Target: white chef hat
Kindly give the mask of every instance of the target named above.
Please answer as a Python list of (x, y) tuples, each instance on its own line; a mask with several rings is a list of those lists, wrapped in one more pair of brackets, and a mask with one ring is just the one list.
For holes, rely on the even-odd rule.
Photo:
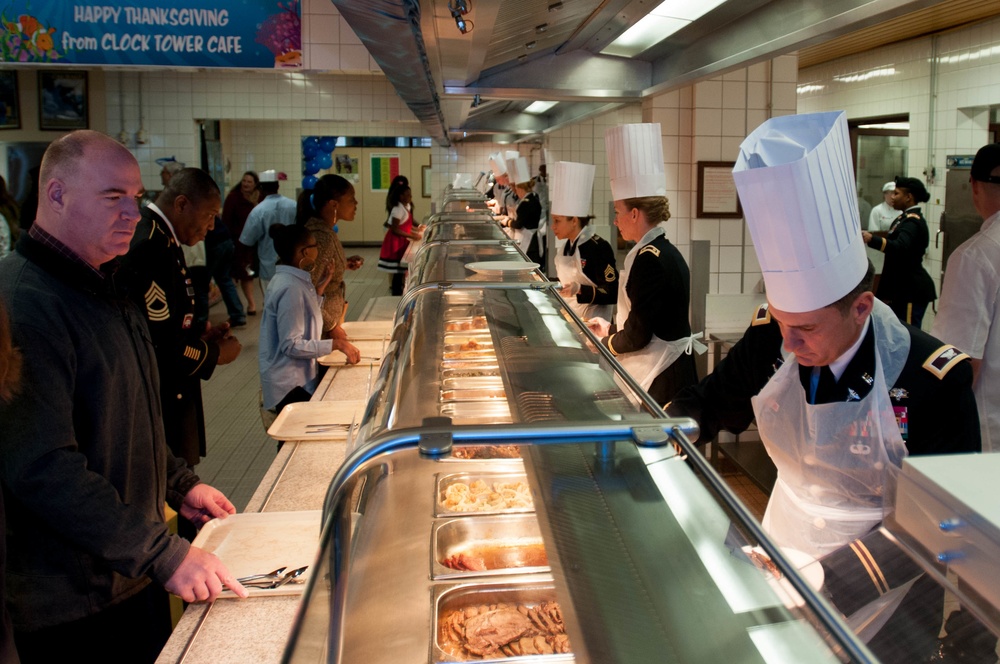
[(543, 148), (542, 153), (542, 159), (541, 163), (547, 165), (545, 166), (550, 167), (555, 164), (557, 160), (553, 151), (547, 148)]
[(733, 175), (762, 270), (769, 302), (779, 310), (795, 313), (812, 311), (832, 304), (855, 288), (867, 273), (868, 261), (858, 222), (859, 216), (846, 114), (841, 111), (777, 117), (766, 121), (743, 141)]
[(503, 152), (498, 152), (491, 154), (489, 160), (491, 169), (495, 175), (502, 175), (507, 173), (507, 166), (505, 157)]
[(531, 180), (531, 172), (528, 163), (527, 158), (518, 156), (512, 159), (508, 159), (508, 170), (511, 183), (516, 184), (525, 183)]
[(660, 123), (644, 123), (622, 125), (608, 129), (605, 134), (605, 140), (612, 194), (614, 200), (651, 196), (666, 196), (666, 184)]
[(561, 161), (550, 165), (550, 213), (558, 215), (572, 217), (586, 217), (590, 214), (593, 185), (596, 166), (588, 164)]
[(265, 183), (274, 182), (278, 182), (280, 178), (278, 172), (275, 170), (271, 169), (269, 170), (265, 170), (260, 172), (258, 176), (259, 182)]
[(460, 189), (465, 189), (472, 188), (474, 180), (474, 174), (470, 173), (455, 173), (452, 184), (453, 188)]
[(885, 183), (882, 187), (882, 192), (893, 191), (896, 187), (895, 181), (891, 181)]

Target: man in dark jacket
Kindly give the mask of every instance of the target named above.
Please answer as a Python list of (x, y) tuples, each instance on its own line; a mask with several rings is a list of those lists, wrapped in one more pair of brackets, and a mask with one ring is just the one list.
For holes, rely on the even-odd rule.
[(129, 297), (145, 311), (160, 371), (160, 394), (168, 444), (175, 455), (184, 459), (193, 468), (206, 453), (205, 430), (200, 381), (210, 378), (217, 364), (228, 364), (237, 357), (241, 349), (239, 341), (229, 333), (229, 325), (225, 323), (216, 328), (200, 329), (194, 322), (194, 289), (180, 245), (193, 246), (203, 239), (213, 224), (221, 204), (220, 191), (207, 172), (187, 167), (175, 173), (155, 202), (142, 209), (142, 216), (123, 262)]
[(893, 206), (900, 214), (893, 222), (886, 238), (875, 236), (866, 231), (861, 234), (866, 245), (885, 254), (885, 262), (876, 295), (881, 300), (890, 306), (902, 322), (920, 327), (924, 314), (929, 303), (937, 297), (932, 279), (921, 264), (929, 244), (929, 231), (919, 205), (928, 201), (930, 196), (922, 182), (915, 178), (897, 177), (896, 188), (890, 199)]
[(42, 161), (39, 207), (35, 225), (21, 237), (16, 252), (0, 263), (0, 294), (8, 303), (13, 339), (24, 357), (21, 393), (0, 408), (0, 472), (7, 518), (7, 602), (14, 624), (16, 645), (23, 662), (90, 661), (152, 662), (171, 632), (165, 588), (188, 601), (214, 599), (226, 584), (246, 594), (219, 559), (169, 533), (164, 520), (164, 501), (197, 525), (236, 511), (221, 492), (203, 483), (165, 446), (155, 358), (143, 314), (118, 291), (115, 277), (116, 257), (126, 253), (139, 216), (136, 200), (143, 190), (138, 162), (123, 146), (99, 132), (79, 131), (52, 142)]

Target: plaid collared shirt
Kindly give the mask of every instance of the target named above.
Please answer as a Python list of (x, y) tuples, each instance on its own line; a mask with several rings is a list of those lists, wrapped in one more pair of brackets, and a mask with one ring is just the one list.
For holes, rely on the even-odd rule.
[(36, 224), (32, 224), (28, 232), (30, 237), (74, 263), (85, 267), (102, 280), (106, 277), (105, 273), (95, 268), (63, 243), (40, 227)]

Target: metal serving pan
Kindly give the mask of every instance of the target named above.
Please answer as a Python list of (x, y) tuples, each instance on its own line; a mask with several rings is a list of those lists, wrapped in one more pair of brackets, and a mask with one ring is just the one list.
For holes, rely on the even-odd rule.
[[(490, 515), (534, 512), (534, 507), (526, 476), (522, 473), (476, 473), (462, 472), (436, 475), (435, 498), (435, 516)], [(469, 497), (459, 503), (458, 499), (464, 494)], [(482, 496), (482, 500), (473, 499), (477, 495)]]
[[(499, 659), (510, 662), (541, 663), (574, 661), (572, 654), (528, 655), (512, 656), (500, 651), (481, 656), (467, 652), (456, 637), (456, 633), (466, 631), (470, 626), (469, 613), (474, 612), (506, 609), (516, 611), (522, 616), (511, 622), (527, 625), (529, 630), (535, 631), (535, 622), (521, 612), (519, 607), (531, 612), (548, 609), (547, 615), (558, 615), (562, 608), (557, 604), (555, 590), (551, 581), (546, 580), (535, 583), (523, 582), (449, 586), (439, 586), (435, 588), (433, 628), (434, 632), (432, 660), (437, 663), (491, 660)], [(551, 632), (558, 632), (559, 621), (549, 621), (557, 627)], [(490, 635), (495, 638), (495, 631)]]
[(487, 388), (463, 389), (446, 389), (442, 390), (441, 394), (442, 402), (447, 403), (457, 402), (506, 400), (506, 393), (501, 384), (499, 387)]
[(465, 367), (448, 368), (442, 370), (442, 378), (446, 384), (449, 380), (473, 378), (500, 377), (499, 366), (487, 363), (483, 363)]
[[(550, 568), (547, 561), (537, 519), (534, 515), (506, 515), (485, 517), (459, 518), (437, 523), (433, 526), (432, 543), (431, 574), (433, 579), (443, 579), (548, 572)], [(457, 569), (444, 563), (451, 557), (466, 556), (466, 561), (476, 568), (480, 562), (485, 569)]]
[(442, 390), (445, 392), (456, 390), (503, 390), (503, 382), (499, 374), (485, 376), (476, 376), (454, 377), (445, 378), (442, 382)]

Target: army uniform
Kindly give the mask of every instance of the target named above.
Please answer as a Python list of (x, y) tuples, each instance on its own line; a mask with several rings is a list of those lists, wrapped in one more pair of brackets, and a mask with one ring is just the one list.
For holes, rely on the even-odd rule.
[[(921, 455), (980, 451), (980, 434), (977, 408), (971, 388), (972, 370), (967, 355), (912, 326), (907, 326), (911, 340), (910, 351), (902, 372), (888, 391), (902, 437), (910, 455)], [(750, 399), (758, 393), (783, 363), (781, 330), (765, 304), (760, 306), (744, 336), (707, 378), (677, 396), (670, 405), (670, 413), (691, 416), (700, 423), (702, 441), (712, 440), (721, 428), (734, 433), (743, 432), (755, 418)], [(815, 400), (817, 404), (856, 401), (869, 395), (875, 370), (875, 342), (873, 329), (870, 325), (865, 338), (838, 382), (828, 370), (821, 373)], [(811, 367), (798, 367), (803, 388), (808, 391)]]
[[(894, 220), (886, 238), (873, 236), (867, 246), (885, 253), (885, 261), (876, 296), (891, 307), (902, 322), (918, 324), (926, 305), (937, 297), (932, 279), (921, 264), (929, 244), (929, 233), (927, 224), (918, 207), (911, 207)], [(913, 317), (913, 310), (919, 307), (919, 316)]]
[(159, 367), (160, 391), (167, 442), (173, 453), (194, 467), (206, 453), (206, 439), (200, 381), (208, 379), (212, 374), (219, 358), (219, 347), (200, 338), (205, 331), (194, 327), (194, 291), (181, 248), (170, 227), (154, 205), (144, 208), (128, 253), (123, 261), (129, 296), (145, 312)]
[[(628, 262), (620, 277), (630, 309), (623, 325), (612, 325), (609, 335), (601, 341), (615, 356), (632, 354), (646, 349), (655, 339), (670, 342), (690, 337), (691, 331), (688, 315), (690, 286), (690, 274), (686, 263), (678, 250), (661, 233), (641, 245), (629, 270)], [(680, 389), (697, 383), (697, 373), (693, 354), (682, 352), (677, 358), (656, 375), (646, 390), (660, 404), (667, 403)], [(624, 306), (620, 292), (618, 300), (619, 311)], [(635, 378), (636, 373), (626, 366)]]
[(578, 255), (582, 273), (593, 283), (581, 283), (579, 291), (575, 297), (578, 304), (614, 305), (617, 300), (617, 273), (615, 252), (609, 243), (595, 234), (574, 245), (568, 240), (563, 250), (564, 255), (571, 256), (575, 253)]

